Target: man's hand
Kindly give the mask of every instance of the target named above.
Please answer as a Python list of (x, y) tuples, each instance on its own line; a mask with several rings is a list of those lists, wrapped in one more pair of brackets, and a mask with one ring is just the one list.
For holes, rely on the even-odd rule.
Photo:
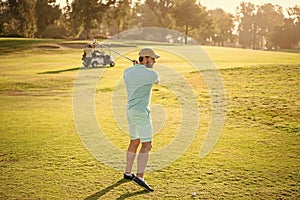
[(136, 60), (131, 61), (133, 62), (133, 66), (134, 65), (138, 64), (138, 61)]

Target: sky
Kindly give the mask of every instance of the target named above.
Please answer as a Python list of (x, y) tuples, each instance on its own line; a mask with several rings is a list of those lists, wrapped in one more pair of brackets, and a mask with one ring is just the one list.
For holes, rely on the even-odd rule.
[[(289, 7), (293, 7), (298, 4), (299, 6), (300, 4), (299, 0), (199, 0), (203, 6), (207, 7), (208, 11), (209, 10), (217, 8), (220, 8), (227, 12), (234, 14), (236, 13), (236, 7), (242, 2), (250, 2), (256, 5), (262, 5), (268, 3), (276, 4), (282, 6), (284, 10)], [(62, 7), (66, 4), (66, 0), (56, 0), (61, 6)], [(69, 0), (70, 3), (73, 0)]]
[(236, 7), (240, 5), (241, 2), (250, 2), (256, 5), (262, 5), (267, 3), (271, 3), (273, 4), (282, 6), (284, 10), (289, 7), (293, 7), (298, 4), (299, 5), (300, 5), (300, 1), (298, 0), (200, 0), (201, 4), (201, 5), (205, 6), (209, 10), (217, 8), (220, 8), (227, 12), (234, 14), (236, 14)]

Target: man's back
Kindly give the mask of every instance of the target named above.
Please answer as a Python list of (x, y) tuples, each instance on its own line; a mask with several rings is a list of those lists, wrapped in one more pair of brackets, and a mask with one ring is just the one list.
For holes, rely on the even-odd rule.
[(124, 73), (124, 79), (126, 86), (128, 97), (127, 108), (130, 109), (139, 110), (144, 111), (145, 109), (149, 110), (149, 107), (151, 95), (152, 84), (158, 81), (158, 76), (157, 72), (147, 69), (144, 65), (138, 64), (134, 66), (126, 69)]

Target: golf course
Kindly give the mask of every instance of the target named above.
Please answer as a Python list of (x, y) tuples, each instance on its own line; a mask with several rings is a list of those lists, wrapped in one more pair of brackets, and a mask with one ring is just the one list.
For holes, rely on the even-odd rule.
[[(0, 199), (84, 199), (88, 200), (103, 199), (154, 199), (158, 200), (197, 199), (283, 199), (296, 200), (300, 198), (300, 50), (267, 51), (207, 46), (201, 47), (214, 65), (215, 69), (197, 66), (176, 52), (192, 55), (194, 60), (198, 59), (195, 45), (177, 45), (139, 41), (128, 45), (125, 41), (112, 45), (112, 49), (132, 59), (137, 59), (140, 47), (152, 47), (162, 57), (157, 59), (154, 68), (160, 75), (161, 83), (153, 86), (151, 103), (154, 134), (151, 154), (155, 155), (174, 140), (184, 129), (193, 135), (180, 141), (187, 146), (173, 161), (159, 168), (146, 168), (145, 181), (154, 188), (155, 192), (148, 192), (132, 182), (124, 180), (122, 166), (129, 141), (126, 118), (126, 95), (123, 80), (123, 71), (133, 64), (127, 59), (111, 51), (115, 63), (115, 67), (82, 68), (83, 45), (91, 41), (69, 41), (61, 39), (44, 39), (0, 38), (0, 118)], [(114, 158), (109, 156), (102, 162), (86, 148), (98, 141), (91, 139), (88, 145), (79, 133), (79, 126), (92, 133), (93, 127), (89, 126), (89, 114), (94, 116), (103, 134), (98, 140), (105, 139), (125, 154), (119, 168), (114, 166)], [(85, 105), (94, 109), (94, 113), (85, 113), (81, 122), (74, 111), (76, 87), (85, 84), (78, 81), (81, 74), (96, 80), (96, 85), (93, 91), (93, 105)], [(208, 83), (208, 79), (216, 80), (210, 74), (217, 74), (223, 90), (222, 110), (225, 115), (221, 124), (215, 121), (215, 95)], [(204, 157), (199, 155), (211, 124), (215, 122), (222, 127), (211, 150)], [(190, 91), (191, 99), (185, 95), (185, 91)], [(165, 154), (160, 157), (162, 161), (169, 156)], [(191, 111), (183, 110), (196, 105)], [(171, 155), (178, 154), (173, 152), (167, 152)]]

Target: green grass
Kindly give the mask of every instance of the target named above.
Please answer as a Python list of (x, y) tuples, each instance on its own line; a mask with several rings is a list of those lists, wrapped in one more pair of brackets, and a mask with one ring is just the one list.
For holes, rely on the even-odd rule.
[(295, 64), (299, 64), (300, 55), (299, 52), (294, 52), (288, 53), (269, 51), (254, 50), (246, 49), (227, 48), (221, 47), (205, 47), (205, 49), (212, 58), (216, 65), (222, 68), (228, 68), (248, 66), (267, 65), (275, 65), (282, 64), (280, 65)]
[[(0, 39), (1, 58), (0, 71), (0, 115), (1, 119), (0, 130), (0, 199), (191, 199), (192, 191), (197, 193), (196, 199), (299, 199), (300, 170), (300, 117), (299, 113), (300, 85), (300, 56), (296, 53), (256, 51), (226, 48), (203, 47), (220, 69), (220, 73), (225, 87), (227, 104), (226, 119), (222, 133), (216, 146), (207, 157), (199, 159), (199, 151), (211, 121), (210, 95), (203, 79), (198, 72), (184, 60), (160, 48), (159, 53), (163, 56), (156, 63), (170, 66), (184, 76), (194, 90), (199, 104), (201, 117), (197, 134), (186, 152), (177, 160), (167, 167), (157, 171), (146, 173), (147, 182), (155, 188), (155, 193), (148, 193), (132, 183), (121, 181), (122, 171), (115, 170), (94, 159), (87, 151), (79, 138), (74, 125), (72, 102), (73, 87), (81, 62), (82, 49), (48, 49), (32, 48), (32, 45), (62, 43), (58, 40), (12, 40), (19, 53), (11, 54), (11, 39)], [(96, 88), (96, 111), (97, 119), (108, 139), (122, 149), (126, 149), (128, 142), (126, 133), (115, 123), (111, 107), (112, 103), (111, 99), (117, 83), (121, 78), (124, 70), (130, 63), (123, 58), (118, 58), (116, 67), (106, 69)], [(180, 111), (178, 101), (171, 89), (162, 85), (154, 86), (152, 104), (161, 104), (167, 114), (165, 127), (154, 136), (153, 152), (158, 151), (174, 138), (180, 124)], [(193, 48), (175, 47), (187, 52)], [(133, 58), (138, 51), (133, 51), (127, 55)], [(96, 72), (101, 69), (92, 69)]]

